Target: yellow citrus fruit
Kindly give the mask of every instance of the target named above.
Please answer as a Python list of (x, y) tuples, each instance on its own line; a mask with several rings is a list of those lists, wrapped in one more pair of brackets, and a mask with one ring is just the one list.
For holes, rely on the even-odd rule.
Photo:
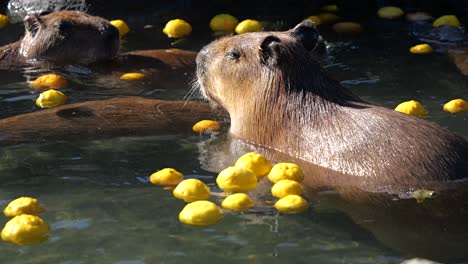
[(338, 10), (339, 10), (337, 5), (333, 4), (334, 5), (328, 5), (321, 7), (322, 12), (323, 11), (330, 12), (338, 12)]
[(12, 243), (20, 245), (24, 245), (33, 244), (37, 243), (42, 242), (48, 239), (49, 227), (47, 223), (42, 219), (38, 216), (26, 214), (22, 214), (14, 217), (9, 221), (6, 224), (1, 233), (2, 240)]
[(231, 32), (235, 29), (239, 22), (238, 22), (237, 18), (229, 14), (218, 14), (212, 18), (209, 24), (211, 30), (215, 31), (215, 32), (219, 31), (226, 32)]
[(457, 17), (454, 15), (445, 15), (438, 18), (433, 22), (433, 26), (436, 27), (442, 26), (444, 25), (448, 25), (456, 27), (461, 27), (461, 24)]
[(400, 17), (404, 15), (404, 14), (403, 10), (398, 7), (392, 6), (385, 6), (387, 7), (383, 7), (378, 10), (377, 14), (380, 18), (391, 19), (395, 19)]
[(61, 92), (56, 90), (51, 89), (44, 92), (40, 94), (40, 95), (36, 100), (36, 104), (38, 107), (45, 108), (51, 108), (59, 106), (65, 104), (68, 98)]
[(333, 25), (333, 30), (338, 33), (341, 34), (347, 34), (352, 35), (362, 33), (363, 29), (363, 28), (359, 23), (351, 22), (340, 22)]
[(183, 180), (184, 176), (183, 174), (172, 168), (165, 168), (163, 169), (158, 171), (150, 175), (150, 182), (153, 184), (161, 186), (175, 186), (177, 185)]
[(8, 16), (1, 14), (0, 15), (0, 29), (2, 29), (8, 25), (9, 24), (9, 20)]
[(294, 180), (292, 181), (302, 182), (304, 179), (304, 174), (300, 167), (296, 164), (292, 163), (279, 163), (274, 166), (273, 167), (268, 175), (268, 178), (271, 182), (276, 183), (281, 180)]
[(432, 53), (433, 49), (432, 48), (429, 44), (423, 43), (425, 44), (419, 44), (412, 47), (411, 47), (409, 51), (413, 54), (427, 54)]
[(175, 20), (170, 20), (165, 26), (163, 30), (163, 34), (164, 32), (168, 37), (173, 38), (180, 38), (186, 36), (190, 34), (192, 30), (192, 28), (190, 24), (184, 20), (180, 19), (173, 19)]
[(201, 226), (206, 226), (213, 225), (219, 222), (223, 215), (222, 211), (218, 207), (217, 205), (212, 202), (208, 201), (196, 201), (186, 205), (183, 209), (179, 214), (179, 218), (180, 222), (190, 225)]
[(122, 37), (127, 34), (130, 30), (126, 22), (122, 20), (118, 19), (119, 20), (114, 20), (110, 21), (111, 24), (118, 29), (119, 33), (119, 36)]
[(135, 72), (131, 73), (126, 73), (120, 76), (120, 79), (123, 80), (143, 80), (145, 79), (145, 75), (141, 73), (138, 73)]
[(293, 195), (291, 194), (298, 195), (302, 195), (303, 191), (302, 187), (297, 181), (287, 180), (281, 180), (276, 183), (275, 183), (271, 189), (271, 192), (274, 197), (278, 198), (282, 198), (288, 195)]
[(321, 24), (322, 24), (322, 23), (319, 17), (317, 16), (310, 16), (305, 19), (303, 20), (309, 20), (313, 22), (315, 22), (313, 23), (317, 26)]
[(5, 216), (9, 217), (13, 217), (18, 215), (25, 214), (37, 215), (45, 211), (44, 208), (42, 208), (37, 199), (29, 197), (21, 197), (14, 200), (8, 204), (4, 211)]
[(236, 167), (240, 167), (249, 169), (254, 172), (257, 177), (257, 178), (261, 178), (269, 173), (272, 167), (270, 161), (260, 154), (254, 152), (250, 152), (250, 153), (245, 154), (238, 159), (235, 164)]
[(417, 101), (413, 100), (409, 100), (411, 101), (402, 102), (393, 110), (407, 114), (421, 117), (427, 115), (428, 113), (424, 107)]
[(413, 22), (426, 21), (432, 20), (433, 18), (431, 15), (425, 12), (416, 12), (414, 13), (410, 13), (406, 14), (405, 18), (409, 21)]
[(320, 13), (318, 16), (319, 19), (322, 24), (332, 24), (336, 22), (340, 19), (339, 16), (336, 15), (332, 13)]
[(260, 21), (250, 19), (246, 19), (238, 24), (235, 29), (235, 32), (238, 34), (243, 34), (249, 32), (255, 32), (260, 31), (264, 28), (263, 27)]
[(254, 172), (248, 169), (234, 166), (232, 166), (227, 168), (220, 172), (216, 180), (217, 183), (220, 188), (227, 192), (242, 192), (250, 190), (255, 189), (257, 185), (257, 178)]
[(209, 131), (219, 131), (221, 127), (219, 123), (213, 120), (202, 120), (193, 125), (192, 130), (197, 133), (201, 133)]
[(253, 207), (254, 203), (252, 199), (246, 194), (242, 193), (237, 193), (228, 196), (222, 201), (221, 205), (222, 207), (230, 210), (239, 211), (244, 211), (249, 209)]
[(455, 113), (468, 112), (468, 102), (462, 99), (455, 99), (448, 102), (443, 106), (443, 110), (450, 113)]
[(305, 211), (309, 206), (308, 202), (305, 199), (298, 195), (287, 195), (276, 202), (274, 206), (279, 211), (283, 213), (290, 214), (299, 213)]
[(180, 182), (173, 191), (173, 195), (177, 198), (185, 201), (186, 202), (192, 202), (200, 200), (207, 200), (211, 195), (210, 189), (206, 184), (201, 181), (197, 179), (187, 179)]
[(34, 80), (31, 84), (32, 87), (38, 89), (58, 89), (64, 87), (68, 85), (68, 81), (63, 77), (61, 75), (55, 74), (47, 74), (41, 76)]

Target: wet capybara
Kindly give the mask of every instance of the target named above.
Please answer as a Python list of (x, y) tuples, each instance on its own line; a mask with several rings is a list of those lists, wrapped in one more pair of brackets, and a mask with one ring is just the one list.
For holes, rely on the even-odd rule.
[(208, 104), (200, 102), (180, 101), (167, 101), (137, 97), (125, 97), (105, 100), (83, 102), (11, 117), (0, 120), (0, 145), (7, 145), (31, 142), (40, 142), (50, 140), (73, 140), (107, 138), (113, 136), (153, 135), (159, 133), (178, 133), (191, 132), (192, 125), (202, 119), (213, 119), (213, 114)]
[(197, 58), (197, 77), (202, 92), (211, 102), (224, 108), (229, 114), (231, 121), (230, 133), (236, 138), (271, 149), (335, 172), (343, 176), (335, 178), (329, 174), (325, 175), (310, 170), (304, 182), (307, 187), (322, 188), (360, 183), (360, 187), (374, 191), (389, 188), (405, 188), (430, 186), (430, 184), (460, 179), (468, 177), (468, 143), (462, 138), (441, 127), (426, 120), (367, 103), (355, 96), (326, 74), (320, 65), (308, 51), (316, 41), (317, 33), (313, 23), (306, 20), (290, 31), (250, 33), (221, 39), (213, 42), (201, 50)]
[(118, 30), (105, 19), (80, 12), (72, 11), (62, 11), (51, 13), (43, 16), (33, 15), (29, 15), (24, 18), (25, 34), (19, 41), (0, 47), (0, 68), (15, 68), (30, 64), (34, 64), (46, 62), (56, 64), (78, 63), (83, 64), (87, 64), (102, 60), (112, 59), (118, 52), (120, 40), (119, 39)]

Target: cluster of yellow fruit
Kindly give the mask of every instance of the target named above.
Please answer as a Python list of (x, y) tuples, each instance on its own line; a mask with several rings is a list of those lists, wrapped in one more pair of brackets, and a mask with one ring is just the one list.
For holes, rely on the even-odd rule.
[(325, 12), (319, 14), (310, 16), (304, 19), (314, 22), (315, 25), (320, 25), (333, 24), (332, 28), (336, 33), (344, 35), (355, 35), (359, 34), (363, 32), (363, 28), (361, 24), (354, 22), (349, 21), (341, 22), (337, 22), (341, 19), (338, 15), (334, 14), (339, 11), (338, 5), (327, 5), (322, 7), (321, 6), (321, 10)]
[[(219, 14), (210, 19), (209, 27), (214, 31), (216, 35), (222, 34), (226, 34), (234, 32), (238, 34), (244, 34), (242, 33), (261, 31), (263, 28), (263, 24), (259, 21), (251, 19), (247, 19), (243, 21), (239, 22), (237, 18), (229, 14)], [(163, 33), (172, 38), (180, 38), (184, 37), (188, 35), (192, 32), (192, 28), (190, 24), (186, 21), (182, 19), (173, 19), (168, 22), (163, 29)]]
[(14, 217), (6, 223), (1, 233), (2, 240), (19, 245), (25, 245), (39, 243), (48, 239), (49, 227), (47, 223), (37, 215), (45, 211), (41, 206), (37, 199), (29, 197), (21, 197), (11, 201), (4, 210), (4, 214), (8, 217)]
[[(419, 102), (414, 100), (410, 100), (399, 104), (394, 110), (400, 112), (407, 114), (422, 117), (428, 114), (427, 110)], [(468, 112), (468, 102), (462, 99), (455, 99), (448, 102), (443, 106), (443, 110), (450, 113), (459, 113)]]
[[(391, 19), (396, 19), (401, 17), (404, 15), (404, 11), (398, 7), (392, 6), (381, 7), (377, 12), (377, 14), (380, 18)], [(461, 27), (461, 23), (455, 15), (444, 15), (434, 20), (433, 27), (438, 27), (446, 25), (457, 27)], [(413, 22), (420, 21), (428, 21), (433, 20), (433, 17), (429, 14), (425, 12), (416, 12), (414, 13), (410, 13), (406, 14), (406, 19)]]
[[(227, 168), (220, 172), (216, 180), (217, 186), (227, 193), (231, 193), (220, 203), (223, 208), (235, 211), (243, 211), (248, 210), (254, 207), (254, 202), (245, 192), (255, 189), (259, 179), (267, 175), (269, 180), (274, 183), (271, 191), (273, 196), (280, 199), (275, 203), (275, 207), (278, 211), (289, 214), (302, 212), (308, 208), (308, 203), (305, 199), (301, 197), (303, 190), (300, 183), (304, 178), (304, 174), (298, 165), (291, 163), (279, 163), (274, 166), (263, 156), (255, 152), (251, 152), (242, 156), (236, 161), (235, 165)], [(213, 202), (207, 201), (211, 196), (211, 192), (208, 186), (198, 179), (185, 179), (183, 174), (172, 168), (165, 168), (150, 175), (150, 182), (156, 185), (168, 187), (174, 187), (173, 194), (176, 198), (180, 199), (188, 203), (179, 214), (179, 219), (182, 223), (191, 225), (202, 226), (212, 225), (218, 223), (224, 215), (221, 209)]]
[(68, 85), (68, 81), (62, 76), (57, 74), (47, 74), (39, 77), (32, 82), (31, 85), (33, 88), (43, 90), (48, 90), (41, 93), (36, 100), (36, 106), (43, 108), (50, 108), (60, 106), (66, 103), (68, 99), (62, 92), (55, 90), (56, 89), (62, 88)]

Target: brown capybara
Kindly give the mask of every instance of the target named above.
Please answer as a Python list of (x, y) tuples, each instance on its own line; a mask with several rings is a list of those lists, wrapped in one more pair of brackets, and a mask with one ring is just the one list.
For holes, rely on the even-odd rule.
[(38, 142), (50, 140), (70, 140), (107, 138), (113, 136), (123, 136), (150, 135), (160, 133), (182, 133), (191, 131), (192, 125), (203, 119), (212, 119), (213, 115), (209, 105), (201, 102), (179, 101), (167, 101), (137, 97), (126, 97), (104, 100), (83, 102), (11, 117), (0, 120), (0, 145), (6, 145), (30, 142)]
[(220, 106), (228, 112), (231, 120), (230, 133), (236, 138), (274, 150), (337, 173), (340, 177), (308, 170), (304, 185), (311, 188), (325, 188), (341, 185), (351, 185), (360, 181), (360, 187), (374, 191), (379, 190), (431, 186), (430, 184), (462, 179), (468, 176), (468, 143), (462, 138), (439, 126), (428, 121), (364, 102), (327, 75), (320, 65), (308, 51), (315, 46), (318, 34), (313, 23), (306, 21), (287, 32), (265, 32), (251, 33), (219, 39), (204, 47), (197, 56), (197, 77), (202, 92), (211, 102)]
[(25, 34), (19, 41), (0, 47), (0, 68), (13, 68), (20, 67), (24, 65), (45, 62), (56, 64), (76, 63), (87, 64), (102, 60), (112, 59), (118, 52), (120, 40), (119, 39), (118, 30), (106, 20), (102, 18), (75, 11), (62, 11), (51, 13), (43, 16), (33, 15), (29, 15), (24, 18)]

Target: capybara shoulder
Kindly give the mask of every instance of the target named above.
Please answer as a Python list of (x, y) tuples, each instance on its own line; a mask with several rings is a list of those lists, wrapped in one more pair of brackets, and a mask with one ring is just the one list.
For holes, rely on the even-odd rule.
[(116, 55), (119, 47), (119, 38), (117, 29), (106, 20), (102, 18), (89, 15), (85, 13), (72, 11), (62, 11), (51, 13), (43, 16), (33, 15), (29, 15), (24, 18), (25, 34), (19, 41), (2, 47), (0, 47), (0, 66), (5, 67), (14, 67), (23, 65), (28, 63), (43, 62), (45, 61), (58, 64), (71, 63), (87, 64), (96, 61), (110, 59)]
[(212, 102), (226, 109), (231, 119), (230, 133), (236, 137), (277, 150), (295, 157), (349, 176), (345, 182), (338, 182), (335, 178), (311, 174), (306, 179), (306, 184), (312, 187), (346, 185), (358, 180), (366, 182), (365, 188), (388, 186), (424, 186), (429, 183), (460, 179), (468, 176), (468, 142), (448, 130), (428, 121), (364, 102), (327, 75), (310, 50), (317, 46), (318, 34), (313, 23), (306, 20), (290, 31), (250, 33), (216, 40), (202, 49), (197, 57), (197, 78), (203, 94)]

